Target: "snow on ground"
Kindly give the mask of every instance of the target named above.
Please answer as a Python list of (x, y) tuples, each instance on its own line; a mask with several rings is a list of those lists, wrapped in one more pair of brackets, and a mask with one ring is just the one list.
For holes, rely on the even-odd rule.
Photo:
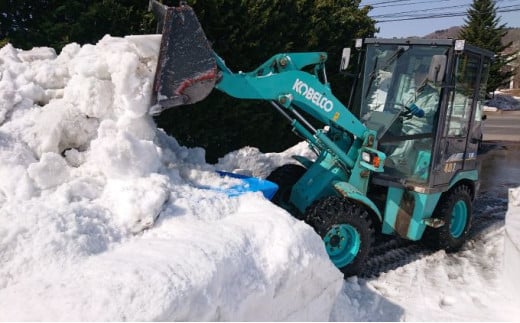
[(515, 320), (520, 313), (517, 309), (518, 297), (502, 286), (516, 278), (501, 275), (505, 229), (497, 226), (479, 234), (460, 253), (448, 254), (441, 251), (423, 257), (373, 279), (351, 278), (345, 281), (328, 259), (320, 239), (310, 227), (269, 202), (259, 193), (250, 193), (234, 198), (204, 188), (208, 186), (227, 187), (236, 184), (236, 179), (222, 178), (213, 172), (218, 169), (265, 177), (277, 166), (290, 162), (293, 154), (313, 155), (303, 142), (284, 152), (264, 154), (254, 147), (246, 147), (222, 157), (216, 165), (206, 164), (202, 148), (186, 148), (157, 128), (147, 113), (159, 41), (158, 35), (118, 38), (107, 36), (95, 45), (68, 44), (58, 56), (48, 47), (22, 51), (7, 45), (0, 49), (0, 320), (114, 320), (293, 321), (422, 321)]
[(517, 301), (520, 300), (520, 278), (518, 274), (518, 270), (520, 267), (520, 187), (517, 188), (509, 189), (509, 202), (508, 211), (506, 217), (506, 222), (504, 236), (505, 245), (504, 250), (504, 260), (503, 277), (502, 282), (507, 293), (516, 299)]
[(483, 108), (486, 111), (509, 110), (520, 110), (520, 97), (513, 96), (505, 93), (499, 92), (495, 94), (493, 98), (486, 102)]
[(383, 274), (372, 280), (360, 280), (353, 278), (346, 281), (343, 288), (343, 293), (339, 296), (331, 317), (335, 321), (342, 321), (344, 317), (351, 317), (356, 321), (516, 321), (519, 314), (517, 296), (507, 293), (502, 285), (501, 272), (504, 246), (503, 229), (496, 227), (494, 229), (479, 236), (477, 240), (470, 241), (461, 252), (450, 254), (440, 251)]

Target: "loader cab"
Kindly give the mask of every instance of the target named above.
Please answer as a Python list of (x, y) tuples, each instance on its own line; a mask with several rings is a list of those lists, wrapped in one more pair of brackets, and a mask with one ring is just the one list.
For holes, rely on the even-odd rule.
[(462, 41), (448, 40), (401, 40), (365, 39), (361, 48), (364, 53), (364, 62), (361, 75), (362, 80), (356, 90), (359, 117), (368, 128), (377, 131), (379, 143), (379, 149), (387, 155), (384, 172), (373, 175), (373, 183), (385, 186), (404, 186), (422, 192), (444, 192), (459, 172), (477, 169), (476, 153), (481, 135), (482, 105), (492, 53), (466, 44)]

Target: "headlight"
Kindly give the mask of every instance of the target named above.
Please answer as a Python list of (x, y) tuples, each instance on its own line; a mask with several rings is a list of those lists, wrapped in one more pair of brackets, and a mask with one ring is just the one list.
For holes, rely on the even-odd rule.
[(379, 168), (381, 164), (381, 160), (379, 156), (377, 154), (365, 151), (364, 151), (361, 153), (361, 157), (363, 161), (374, 166), (374, 167)]
[(365, 152), (362, 152), (362, 160), (368, 163), (371, 163), (371, 154), (367, 152), (363, 151)]

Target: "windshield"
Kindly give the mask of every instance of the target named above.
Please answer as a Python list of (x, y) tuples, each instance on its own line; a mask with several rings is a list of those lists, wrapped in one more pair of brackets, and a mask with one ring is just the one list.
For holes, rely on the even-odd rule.
[(434, 80), (429, 80), (430, 67), (433, 55), (440, 55), (445, 56), (446, 48), (421, 45), (374, 45), (367, 47), (367, 51), (363, 85), (361, 95), (361, 119), (369, 128), (377, 131), (379, 139), (389, 129), (399, 116), (399, 114), (414, 103), (424, 87), (428, 84), (432, 84)]
[(434, 130), (437, 122), (437, 115), (440, 99), (441, 86), (445, 71), (447, 47), (426, 45), (368, 44), (361, 96), (360, 118), (368, 128), (377, 131), (379, 142), (379, 149), (387, 154), (387, 159), (385, 163), (385, 174), (418, 182), (424, 183), (428, 180), (431, 157)]

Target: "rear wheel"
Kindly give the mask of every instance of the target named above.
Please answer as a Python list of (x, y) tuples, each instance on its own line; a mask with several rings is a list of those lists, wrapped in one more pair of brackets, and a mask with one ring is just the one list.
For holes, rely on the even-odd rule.
[(448, 252), (457, 251), (463, 244), (467, 238), (472, 220), (472, 209), (470, 189), (466, 185), (461, 185), (447, 192), (441, 199), (434, 212), (433, 217), (444, 221), (444, 225), (436, 229), (428, 227), (425, 232), (424, 242), (429, 246), (438, 249), (444, 249)]
[(334, 265), (344, 273), (345, 277), (356, 275), (363, 272), (370, 250), (374, 240), (374, 229), (372, 228), (368, 213), (364, 207), (340, 196), (330, 196), (316, 201), (307, 209), (306, 216), (307, 223), (311, 225), (322, 238), (327, 252)]
[(274, 170), (266, 179), (277, 184), (279, 188), (271, 200), (277, 205), (291, 212), (292, 213), (295, 209), (291, 206), (289, 202), (292, 189), (294, 185), (303, 175), (307, 171), (304, 167), (294, 164), (286, 164)]

